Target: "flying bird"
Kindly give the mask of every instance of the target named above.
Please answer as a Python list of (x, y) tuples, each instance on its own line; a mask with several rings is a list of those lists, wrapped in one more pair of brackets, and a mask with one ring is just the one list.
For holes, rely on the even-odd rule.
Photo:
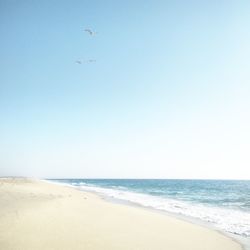
[(74, 62), (78, 64), (87, 63), (93, 63), (97, 61), (94, 59), (89, 59), (87, 60), (77, 60)]
[(91, 36), (96, 35), (98, 33), (93, 31), (90, 29), (84, 29), (85, 33), (86, 32)]

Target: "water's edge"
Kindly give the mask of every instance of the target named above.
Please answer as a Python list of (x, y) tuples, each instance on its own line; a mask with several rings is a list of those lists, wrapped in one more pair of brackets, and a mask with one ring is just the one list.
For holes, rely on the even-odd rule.
[(217, 232), (229, 238), (237, 243), (241, 246), (242, 250), (250, 250), (250, 246), (246, 239), (240, 236), (225, 232), (214, 227), (212, 224), (206, 223), (200, 220), (182, 215), (177, 214), (166, 211), (161, 210), (150, 207), (144, 206), (140, 204), (134, 202), (122, 200), (117, 198), (112, 198), (107, 195), (103, 194), (103, 193), (92, 190), (86, 190), (80, 186), (75, 186), (68, 183), (59, 182), (51, 180), (44, 180), (42, 181), (48, 182), (52, 184), (60, 185), (70, 187), (82, 192), (91, 193), (96, 195), (103, 200), (107, 202), (118, 204), (121, 204), (127, 206), (131, 206), (146, 210), (167, 216), (193, 224), (204, 227)]

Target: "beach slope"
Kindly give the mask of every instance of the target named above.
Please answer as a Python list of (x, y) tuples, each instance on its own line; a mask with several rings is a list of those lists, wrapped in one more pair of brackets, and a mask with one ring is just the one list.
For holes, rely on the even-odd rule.
[(48, 249), (59, 250), (81, 249), (86, 250), (164, 250), (168, 249), (175, 250), (240, 250), (241, 246), (231, 239), (215, 231), (151, 211), (137, 207), (115, 204), (105, 201), (96, 195), (80, 191), (70, 187), (47, 183), (43, 181), (26, 179), (8, 178), (2, 178), (0, 181), (0, 249), (10, 250), (44, 250)]

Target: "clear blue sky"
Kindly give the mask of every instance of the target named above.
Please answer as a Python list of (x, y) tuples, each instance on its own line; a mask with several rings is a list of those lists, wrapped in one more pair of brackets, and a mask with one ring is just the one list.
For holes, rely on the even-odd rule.
[[(0, 175), (20, 175), (40, 177), (184, 178), (250, 178), (250, 28), (250, 1), (80, 1), (66, 1), (0, 0), (0, 153)], [(83, 29), (89, 28), (99, 33), (90, 37)], [(96, 59), (93, 63), (84, 62), (90, 59)], [(75, 63), (76, 60), (83, 60), (82, 64)]]

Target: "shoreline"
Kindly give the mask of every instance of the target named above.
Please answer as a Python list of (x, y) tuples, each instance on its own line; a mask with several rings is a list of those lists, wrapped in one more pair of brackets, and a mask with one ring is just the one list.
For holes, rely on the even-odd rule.
[(80, 191), (94, 194), (95, 195), (107, 202), (129, 206), (135, 207), (163, 215), (172, 217), (178, 220), (185, 221), (185, 222), (200, 226), (217, 232), (222, 235), (231, 239), (237, 243), (240, 244), (243, 250), (250, 250), (250, 243), (248, 239), (242, 236), (228, 232), (224, 231), (211, 223), (203, 221), (200, 219), (183, 215), (172, 212), (171, 212), (164, 210), (157, 209), (153, 207), (147, 206), (131, 201), (127, 200), (123, 200), (118, 198), (109, 197), (107, 194), (103, 193), (93, 190), (88, 190), (90, 189), (85, 190), (82, 186), (74, 186), (74, 185), (61, 182), (59, 182), (52, 180), (46, 180), (46, 179), (43, 181), (48, 181), (49, 183), (68, 186)]
[(66, 185), (76, 189), (83, 192), (91, 193), (96, 195), (101, 199), (102, 199), (106, 202), (107, 202), (124, 205), (126, 206), (130, 206), (149, 211), (160, 214), (164, 216), (169, 216), (174, 218), (178, 220), (184, 221), (188, 223), (206, 228), (216, 232), (222, 235), (231, 239), (240, 245), (241, 245), (242, 250), (250, 250), (250, 242), (246, 243), (245, 241), (249, 241), (248, 240), (241, 236), (232, 234), (233, 233), (226, 232), (221, 229), (216, 228), (214, 225), (195, 218), (189, 217), (184, 215), (180, 215), (166, 211), (154, 208), (155, 207), (149, 207), (141, 205), (141, 204), (130, 201), (127, 201), (116, 198), (111, 198), (97, 191), (84, 190), (79, 187), (68, 184), (64, 184)]
[[(85, 249), (170, 249), (177, 250), (188, 249), (193, 250), (204, 249), (204, 242), (208, 250), (240, 250), (244, 247), (241, 243), (230, 237), (212, 229), (201, 226), (190, 222), (184, 221), (171, 215), (163, 214), (157, 211), (140, 206), (133, 206), (122, 204), (116, 204), (88, 191), (78, 190), (75, 186), (43, 180), (19, 179), (0, 179), (1, 187), (1, 195), (3, 204), (0, 207), (0, 245), (4, 246), (4, 249), (52, 249), (52, 244), (54, 249), (82, 249), (83, 245)], [(40, 233), (39, 247), (37, 246), (36, 237), (33, 232), (42, 227), (46, 229)], [(50, 247), (43, 247), (50, 242)]]

